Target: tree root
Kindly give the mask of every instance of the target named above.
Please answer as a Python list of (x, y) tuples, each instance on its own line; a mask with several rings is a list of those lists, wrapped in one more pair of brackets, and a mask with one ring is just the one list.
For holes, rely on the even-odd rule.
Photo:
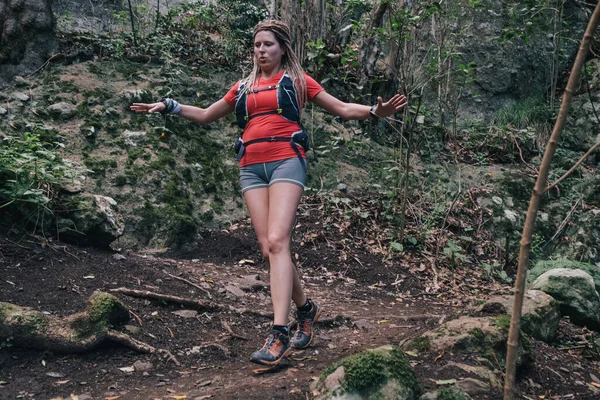
[(176, 365), (180, 364), (171, 353), (165, 350), (158, 349), (111, 328), (129, 320), (129, 312), (123, 303), (113, 295), (101, 292), (95, 292), (89, 299), (85, 311), (64, 317), (51, 316), (38, 311), (8, 303), (0, 302), (0, 342), (9, 342), (16, 347), (28, 348), (67, 354), (81, 353), (95, 350), (103, 343), (108, 341), (120, 344), (140, 353), (159, 353), (166, 354)]
[(170, 295), (162, 294), (154, 292), (142, 290), (138, 290), (121, 287), (122, 288), (110, 289), (111, 292), (118, 293), (133, 297), (142, 298), (147, 298), (181, 304), (195, 309), (200, 311), (211, 310), (218, 310), (222, 308), (218, 305), (201, 300), (186, 298)]

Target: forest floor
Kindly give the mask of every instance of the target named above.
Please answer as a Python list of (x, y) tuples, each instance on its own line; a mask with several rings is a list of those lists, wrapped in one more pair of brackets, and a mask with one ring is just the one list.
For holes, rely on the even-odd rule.
[[(0, 399), (307, 399), (312, 397), (310, 385), (329, 364), (345, 356), (387, 344), (398, 345), (407, 339), (459, 316), (475, 314), (475, 305), (493, 294), (510, 294), (511, 287), (472, 277), (470, 273), (438, 276), (440, 287), (436, 293), (431, 290), (433, 273), (419, 258), (391, 262), (385, 254), (375, 254), (351, 243), (356, 239), (341, 230), (324, 233), (323, 221), (311, 215), (311, 206), (304, 204), (304, 212), (300, 213), (294, 237), (293, 253), (308, 294), (322, 305), (323, 313), (316, 327), (318, 333), (313, 346), (293, 353), (285, 366), (275, 372), (257, 373), (258, 366), (249, 362), (249, 355), (262, 345), (271, 323), (268, 271), (261, 263), (256, 238), (247, 220), (223, 230), (203, 232), (196, 248), (175, 254), (155, 251), (135, 252), (122, 249), (118, 252), (78, 247), (30, 235), (16, 237), (4, 231), (0, 235), (0, 300), (61, 316), (83, 310), (87, 298), (95, 291), (122, 287), (202, 300), (220, 306), (218, 311), (191, 311), (179, 304), (117, 294), (131, 311), (127, 331), (131, 336), (152, 346), (170, 351), (174, 360), (155, 354), (144, 354), (119, 346), (105, 345), (87, 353), (67, 355), (12, 347), (9, 340), (0, 344)], [(534, 361), (517, 375), (522, 399), (598, 399), (594, 384), (600, 374), (600, 362), (592, 360), (581, 346), (575, 346), (583, 330), (564, 321), (561, 326), (556, 347), (534, 341)], [(424, 392), (439, 388), (455, 379), (478, 376), (453, 367), (451, 362), (478, 363), (462, 354), (452, 352), (438, 355), (410, 357)], [(502, 399), (501, 389), (493, 387), (476, 399)]]

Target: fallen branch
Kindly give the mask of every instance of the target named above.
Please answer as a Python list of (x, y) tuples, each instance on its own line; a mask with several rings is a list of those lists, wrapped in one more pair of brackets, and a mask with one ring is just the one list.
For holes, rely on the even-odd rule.
[(222, 326), (227, 330), (231, 337), (236, 338), (243, 340), (248, 340), (247, 338), (241, 335), (235, 333), (226, 321), (222, 319), (221, 322)]
[(572, 168), (571, 168), (561, 177), (554, 183), (550, 185), (543, 190), (543, 194), (555, 187), (572, 173), (599, 145), (600, 147), (600, 141), (597, 141), (575, 164)]
[(121, 287), (122, 288), (110, 289), (111, 292), (118, 293), (137, 298), (146, 298), (176, 303), (191, 307), (202, 311), (220, 309), (221, 307), (214, 304), (208, 303), (202, 300), (198, 300), (176, 296), (157, 293), (148, 291), (132, 289)]
[(205, 289), (198, 285), (184, 278), (180, 277), (170, 274), (165, 271), (163, 271), (166, 275), (172, 278), (183, 282), (207, 294), (208, 298), (212, 300), (212, 297), (210, 293)]

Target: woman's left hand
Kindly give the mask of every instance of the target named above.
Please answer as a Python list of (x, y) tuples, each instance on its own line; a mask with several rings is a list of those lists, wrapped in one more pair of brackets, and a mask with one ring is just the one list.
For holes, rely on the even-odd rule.
[(381, 97), (377, 98), (378, 103), (373, 112), (379, 117), (383, 118), (388, 117), (394, 114), (403, 108), (407, 105), (407, 98), (403, 95), (397, 94), (388, 101), (384, 103)]

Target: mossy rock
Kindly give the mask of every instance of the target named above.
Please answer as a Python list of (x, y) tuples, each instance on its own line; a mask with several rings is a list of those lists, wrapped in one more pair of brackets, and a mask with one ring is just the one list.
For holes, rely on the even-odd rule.
[(316, 385), (314, 393), (317, 399), (325, 400), (330, 399), (364, 399), (381, 400), (389, 398), (410, 400), (417, 399), (420, 393), (420, 386), (408, 359), (399, 347), (386, 346), (377, 349), (369, 350), (344, 358), (327, 368), (322, 374)]
[[(432, 351), (438, 353), (449, 351), (474, 354), (485, 358), (489, 361), (492, 368), (498, 367), (498, 364), (503, 365), (506, 354), (506, 345), (510, 323), (510, 318), (506, 315), (489, 317), (462, 317), (448, 322), (433, 330), (426, 332), (404, 344), (403, 348), (407, 350)], [(520, 366), (526, 363), (530, 357), (530, 343), (523, 333), (519, 339), (517, 365)], [(424, 343), (429, 345), (423, 348)]]
[(95, 292), (88, 300), (88, 305), (86, 309), (89, 322), (95, 325), (99, 324), (103, 326), (118, 325), (123, 323), (129, 320), (129, 312), (126, 306), (116, 297), (110, 294), (103, 292)]
[(530, 284), (534, 282), (538, 277), (550, 270), (561, 268), (568, 269), (577, 269), (582, 270), (589, 274), (594, 281), (596, 290), (600, 295), (600, 267), (591, 264), (574, 261), (564, 258), (553, 260), (542, 260), (537, 262), (533, 268), (528, 271), (527, 279)]

